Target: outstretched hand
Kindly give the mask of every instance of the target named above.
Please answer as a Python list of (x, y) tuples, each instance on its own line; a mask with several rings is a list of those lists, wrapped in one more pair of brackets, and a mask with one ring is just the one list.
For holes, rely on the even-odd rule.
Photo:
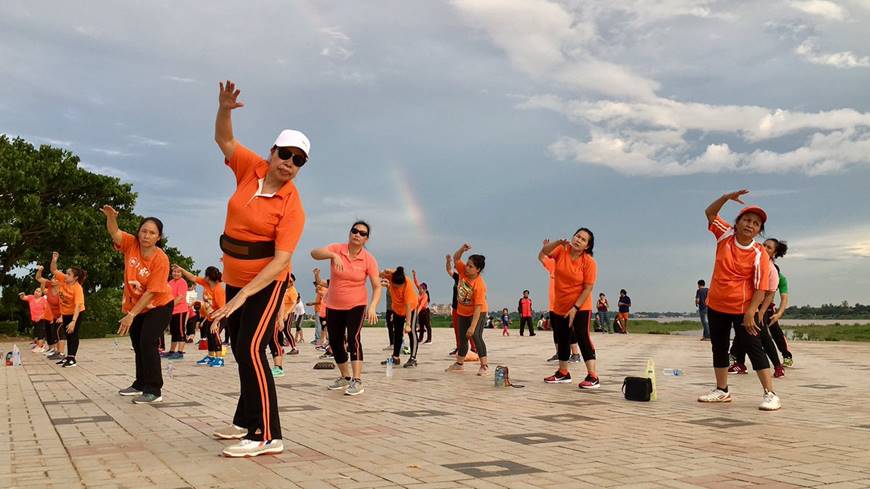
[(101, 207), (100, 211), (108, 218), (115, 218), (119, 215), (118, 211), (113, 208), (113, 207), (109, 205), (105, 205)]
[(746, 189), (742, 189), (737, 191), (725, 194), (728, 200), (732, 200), (741, 204), (745, 205), (745, 202), (740, 197), (750, 192)]
[(232, 81), (228, 80), (224, 83), (220, 83), (219, 102), (219, 107), (223, 109), (231, 110), (245, 106), (244, 104), (237, 100), (240, 94), (240, 90), (236, 89), (236, 85)]

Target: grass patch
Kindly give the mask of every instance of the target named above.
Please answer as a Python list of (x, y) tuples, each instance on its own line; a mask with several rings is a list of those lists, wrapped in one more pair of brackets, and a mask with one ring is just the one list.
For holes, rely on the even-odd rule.
[(793, 331), (796, 339), (804, 339), (812, 341), (843, 341), (870, 342), (870, 325), (864, 324), (837, 324), (829, 325), (783, 326), (785, 333), (789, 336), (789, 330)]
[(675, 332), (695, 330), (703, 329), (699, 321), (685, 321), (662, 323), (651, 320), (641, 320), (629, 319), (628, 326), (628, 330), (629, 334), (659, 334), (668, 335)]

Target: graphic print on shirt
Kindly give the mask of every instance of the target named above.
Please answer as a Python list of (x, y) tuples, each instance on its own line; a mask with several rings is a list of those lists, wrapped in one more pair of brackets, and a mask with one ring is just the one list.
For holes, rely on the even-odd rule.
[(457, 288), (457, 299), (459, 304), (470, 306), (472, 305), (473, 295), (474, 290), (471, 284), (467, 280), (463, 279), (459, 281)]
[[(128, 269), (133, 272), (133, 275), (146, 282), (151, 273), (147, 267), (141, 263), (138, 257), (131, 256), (128, 261)], [(134, 303), (138, 302), (138, 298), (144, 294), (146, 290), (142, 283), (138, 280), (128, 280), (128, 284), (131, 286), (133, 294), (135, 298)]]

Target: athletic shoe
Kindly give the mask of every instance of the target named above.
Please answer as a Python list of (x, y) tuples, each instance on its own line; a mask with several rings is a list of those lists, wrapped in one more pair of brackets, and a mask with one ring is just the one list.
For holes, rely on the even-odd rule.
[(148, 393), (144, 393), (131, 401), (136, 404), (146, 404), (159, 403), (163, 401), (162, 396), (158, 396), (153, 394)]
[(67, 358), (60, 366), (66, 368), (71, 367), (76, 367), (77, 363), (75, 359), (73, 358)]
[(408, 360), (407, 360), (405, 364), (404, 363), (403, 368), (410, 368), (415, 367), (417, 366), (417, 362), (416, 359), (412, 358)]
[(458, 363), (454, 362), (454, 363), (450, 365), (447, 369), (445, 369), (446, 372), (457, 371), (461, 371), (465, 370), (463, 364)]
[(210, 367), (225, 367), (224, 358), (214, 357), (212, 361), (207, 365)]
[(783, 365), (786, 367), (793, 367), (794, 363), (794, 362), (792, 357), (787, 357), (783, 359)]
[(56, 352), (57, 351), (53, 348), (48, 348), (43, 354), (47, 357), (49, 357), (55, 354)]
[(736, 363), (736, 359), (737, 360), (735, 356), (729, 353), (729, 362), (732, 364)]
[(748, 372), (746, 367), (745, 364), (740, 364), (735, 362), (730, 366), (728, 368), (728, 374), (747, 374)]
[(571, 376), (569, 371), (564, 374), (562, 374), (558, 369), (554, 374), (544, 379), (545, 383), (551, 384), (566, 383), (571, 383), (572, 381)]
[(783, 377), (785, 376), (784, 369), (782, 365), (774, 367), (774, 378), (778, 378)]
[(569, 362), (574, 363), (580, 363), (582, 360), (582, 358), (580, 354), (571, 354), (569, 358)]
[(248, 433), (248, 429), (233, 425), (228, 426), (228, 427), (217, 430), (213, 432), (213, 437), (220, 439), (243, 439)]
[(142, 394), (142, 391), (134, 388), (135, 387), (130, 386), (130, 387), (125, 388), (118, 391), (119, 395), (127, 397), (128, 396), (138, 396)]
[(361, 394), (365, 391), (361, 381), (354, 378), (350, 383), (349, 387), (345, 391), (345, 395), (354, 396)]
[(54, 363), (57, 365), (63, 366), (64, 363), (66, 363), (66, 358), (65, 355), (62, 359)]
[(485, 365), (481, 365), (477, 373), (477, 376), (486, 376), (489, 374), (489, 370), (488, 366)]
[(165, 357), (168, 360), (175, 361), (184, 359), (183, 358), (183, 353), (179, 352), (173, 352)]
[(763, 396), (763, 400), (759, 406), (759, 410), (768, 411), (773, 411), (781, 409), (781, 403), (779, 397), (775, 393), (770, 391), (766, 391)]
[(579, 383), (578, 388), (583, 389), (597, 389), (601, 386), (598, 378), (587, 375), (583, 381)]
[(411, 352), (410, 347), (406, 346), (405, 345), (402, 349), (402, 353), (405, 354), (410, 354)]
[(457, 354), (458, 353), (458, 349), (454, 348), (449, 354), (448, 352), (448, 356), (452, 356)]
[(168, 352), (161, 350), (159, 351), (159, 355), (161, 358), (165, 358), (173, 354), (175, 352)]
[(391, 357), (387, 357), (389, 358), (385, 360), (380, 362), (380, 364), (385, 366), (386, 365), (391, 361), (394, 366), (399, 366), (401, 363), (400, 359), (395, 359)]
[(59, 352), (55, 351), (54, 353), (48, 356), (48, 360), (52, 360), (55, 361), (61, 359), (66, 359), (65, 355)]
[(240, 443), (225, 448), (222, 452), (223, 456), (228, 457), (252, 457), (265, 454), (280, 453), (283, 451), (283, 440), (258, 441), (246, 439), (242, 439)]
[(554, 355), (546, 360), (548, 362), (553, 362), (558, 360), (558, 354), (554, 354)]
[(319, 345), (315, 347), (316, 350), (321, 351), (326, 351), (327, 347), (323, 345)]
[(212, 362), (212, 357), (210, 356), (205, 356), (204, 358), (196, 362), (196, 365), (203, 366), (208, 365)]
[(725, 392), (718, 388), (715, 388), (708, 393), (700, 396), (699, 395), (698, 402), (707, 403), (720, 403), (731, 402), (732, 398), (729, 392)]
[(343, 377), (339, 377), (331, 384), (327, 388), (330, 390), (340, 390), (347, 389), (351, 385), (351, 381), (348, 380)]
[(423, 344), (430, 344), (433, 342), (430, 340), (428, 341), (423, 342)]
[(298, 349), (294, 348), (287, 352), (288, 355), (297, 355), (301, 352)]
[(333, 354), (330, 352), (326, 352), (319, 356), (320, 359), (330, 359), (334, 358)]
[(532, 337), (536, 336), (536, 334), (534, 333), (530, 333), (529, 336)]
[(283, 377), (284, 375), (284, 371), (282, 368), (275, 366), (276, 367), (272, 367), (271, 371), (273, 378)]

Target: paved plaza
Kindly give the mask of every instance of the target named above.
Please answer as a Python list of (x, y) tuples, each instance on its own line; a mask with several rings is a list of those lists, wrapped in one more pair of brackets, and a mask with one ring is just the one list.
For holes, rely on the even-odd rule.
[[(602, 386), (598, 391), (577, 391), (584, 372), (581, 364), (572, 365), (573, 384), (547, 385), (541, 380), (555, 369), (544, 361), (554, 352), (549, 331), (532, 338), (486, 330), (491, 365), (509, 365), (513, 381), (524, 388), (494, 388), (492, 377), (476, 377), (476, 363), (462, 373), (445, 373), (453, 343), (452, 330), (436, 330), (433, 344), (421, 346), (417, 369), (397, 369), (390, 379), (378, 363), (386, 357), (386, 331), (382, 328), (364, 330), (366, 393), (355, 398), (326, 390), (338, 370), (312, 370), (317, 354), (311, 345), (303, 345), (301, 355), (285, 357), (287, 375), (276, 380), (285, 446), (283, 454), (246, 459), (226, 459), (218, 455), (227, 442), (211, 439), (211, 431), (230, 422), (239, 389), (235, 363), (229, 356), (225, 368), (196, 367), (201, 352), (192, 350), (184, 361), (174, 362), (171, 378), (164, 363), (164, 402), (159, 405), (134, 405), (116, 391), (131, 384), (134, 357), (127, 339), (82, 340), (78, 367), (63, 369), (26, 350), (21, 368), (1, 367), (0, 487), (5, 488), (355, 488), (529, 488), (533, 487), (706, 488), (870, 487), (870, 345), (843, 343), (795, 343), (796, 366), (775, 383), (784, 408), (774, 413), (756, 410), (762, 395), (755, 375), (731, 376), (732, 404), (704, 405), (696, 402), (697, 395), (713, 387), (709, 344), (688, 336), (594, 334)], [(642, 374), (647, 358), (655, 358), (658, 373), (658, 401), (643, 404), (624, 400), (620, 391), (623, 377)], [(684, 368), (684, 377), (664, 377), (661, 368)]]

